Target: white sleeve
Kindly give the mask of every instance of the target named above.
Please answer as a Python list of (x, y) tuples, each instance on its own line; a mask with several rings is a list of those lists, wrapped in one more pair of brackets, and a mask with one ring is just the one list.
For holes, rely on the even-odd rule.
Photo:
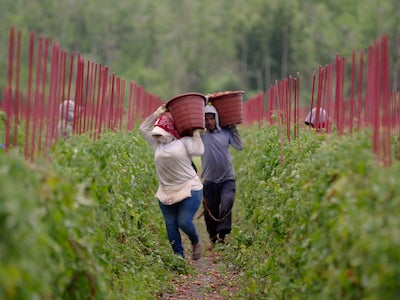
[(154, 113), (150, 115), (149, 115), (141, 125), (140, 127), (140, 131), (142, 135), (144, 138), (152, 148), (154, 150), (156, 147), (158, 142), (157, 141), (152, 135), (152, 132), (151, 134), (154, 125), (159, 116), (158, 114)]
[(187, 151), (190, 156), (201, 156), (204, 152), (204, 145), (202, 140), (200, 136), (195, 136), (193, 137), (182, 137), (181, 140), (185, 147)]

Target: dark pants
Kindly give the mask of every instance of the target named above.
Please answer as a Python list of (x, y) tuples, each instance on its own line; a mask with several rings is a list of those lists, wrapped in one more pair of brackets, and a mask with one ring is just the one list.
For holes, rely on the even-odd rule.
[(236, 186), (235, 180), (228, 180), (221, 183), (204, 182), (203, 187), (203, 194), (206, 205), (210, 213), (205, 209), (204, 217), (208, 233), (212, 242), (215, 243), (218, 238), (218, 233), (220, 239), (224, 239), (225, 235), (231, 233), (232, 221), (232, 213), (231, 213), (235, 198)]

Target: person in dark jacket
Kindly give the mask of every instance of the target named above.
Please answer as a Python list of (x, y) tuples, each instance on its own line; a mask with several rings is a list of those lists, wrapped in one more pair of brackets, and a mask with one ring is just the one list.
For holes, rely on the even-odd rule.
[(234, 204), (236, 191), (236, 185), (235, 172), (232, 163), (232, 158), (230, 152), (230, 145), (237, 150), (243, 150), (243, 143), (236, 125), (221, 127), (219, 124), (219, 116), (215, 107), (208, 103), (205, 108), (205, 120), (206, 132), (201, 135), (204, 146), (204, 153), (201, 157), (202, 167), (203, 189), (203, 205), (205, 209), (204, 216), (206, 227), (212, 244), (225, 242), (225, 236), (231, 232), (232, 224), (232, 209)]

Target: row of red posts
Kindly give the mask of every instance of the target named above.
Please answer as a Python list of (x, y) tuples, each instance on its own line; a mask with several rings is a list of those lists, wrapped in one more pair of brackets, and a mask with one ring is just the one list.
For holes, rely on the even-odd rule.
[[(36, 38), (34, 33), (30, 33), (27, 58), (22, 55), (23, 50), (21, 32), (10, 27), (7, 87), (3, 87), (0, 109), (6, 113), (4, 143), (6, 151), (14, 147), (23, 147), (25, 157), (32, 160), (35, 156), (46, 152), (60, 137), (57, 133), (57, 125), (60, 121), (59, 106), (64, 100), (73, 99), (75, 104), (72, 134), (88, 133), (95, 139), (100, 137), (103, 130), (133, 130), (136, 120), (141, 120), (164, 102), (161, 98), (148, 92), (132, 80), (128, 83), (110, 71), (109, 67), (87, 60), (73, 52), (68, 55), (54, 40), (51, 45), (48, 38)], [(280, 132), (280, 141), (282, 148), (282, 164), (284, 161), (283, 144), (299, 136), (299, 128), (304, 125), (304, 118), (313, 108), (317, 108), (316, 123), (322, 125), (315, 128), (316, 133), (330, 133), (334, 130), (338, 135), (349, 134), (364, 127), (370, 127), (373, 131), (373, 149), (379, 162), (384, 165), (391, 165), (392, 157), (391, 138), (399, 135), (399, 113), (400, 101), (399, 92), (391, 91), (389, 68), (388, 39), (385, 35), (368, 48), (367, 62), (365, 66), (365, 54), (361, 51), (357, 62), (355, 50), (352, 55), (350, 68), (346, 66), (346, 59), (337, 55), (335, 61), (325, 66), (321, 66), (312, 74), (311, 99), (302, 99), (300, 91), (300, 74), (276, 81), (268, 90), (248, 99), (243, 102), (243, 125), (250, 125), (257, 122), (259, 126), (277, 124)], [(324, 109), (329, 118), (320, 122), (320, 107)], [(24, 129), (24, 142), (18, 141), (18, 131)], [(21, 69), (27, 69), (26, 79), (21, 84)], [(20, 87), (26, 86), (25, 91)]]
[(39, 37), (36, 42), (34, 32), (29, 35), (28, 65), (27, 86), (25, 91), (21, 89), (21, 66), (24, 61), (21, 54), (22, 46), (21, 31), (15, 33), (13, 26), (10, 30), (7, 86), (3, 87), (0, 108), (6, 115), (4, 147), (6, 151), (11, 148), (21, 146), (18, 136), (18, 129), (24, 126), (24, 138), (23, 145), (25, 157), (33, 160), (35, 156), (47, 150), (58, 140), (57, 125), (60, 119), (59, 106), (65, 100), (73, 99), (75, 106), (72, 134), (90, 133), (94, 138), (99, 138), (103, 129), (114, 130), (131, 130), (135, 125), (135, 118), (147, 115), (163, 102), (160, 98), (146, 91), (133, 81), (129, 83), (128, 96), (125, 95), (126, 88), (126, 81), (110, 72), (109, 67), (86, 60), (73, 52), (68, 56), (66, 51), (62, 50), (55, 40), (50, 47), (50, 39)]
[[(355, 50), (352, 54), (350, 67), (346, 67), (346, 59), (338, 55), (333, 62), (325, 66), (321, 66), (313, 73), (310, 104), (306, 107), (300, 105), (300, 77), (284, 79), (271, 86), (265, 94), (261, 93), (247, 101), (247, 108), (244, 112), (246, 116), (244, 121), (249, 123), (256, 121), (260, 124), (278, 124), (281, 135), (281, 145), (285, 138), (289, 143), (292, 138), (296, 138), (299, 133), (298, 128), (303, 124), (305, 116), (314, 108), (319, 112), (320, 108), (324, 109), (328, 117), (326, 121), (320, 122), (318, 112), (316, 122), (324, 125), (315, 128), (316, 132), (325, 133), (331, 133), (333, 129), (339, 135), (347, 134), (352, 135), (354, 130), (369, 128), (373, 131), (372, 138), (373, 150), (376, 155), (378, 163), (384, 166), (391, 165), (393, 157), (392, 148), (392, 138), (400, 139), (400, 93), (390, 86), (389, 40), (384, 34), (380, 39), (376, 40), (374, 44), (369, 46), (366, 66), (365, 62), (365, 53), (361, 51), (357, 62)], [(397, 159), (400, 159), (400, 149)], [(284, 157), (282, 152), (282, 162)]]

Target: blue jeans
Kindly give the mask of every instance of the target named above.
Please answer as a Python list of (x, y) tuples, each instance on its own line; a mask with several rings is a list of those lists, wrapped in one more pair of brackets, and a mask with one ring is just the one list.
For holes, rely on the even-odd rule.
[(180, 229), (187, 235), (193, 245), (199, 242), (199, 238), (193, 219), (196, 213), (200, 206), (202, 198), (202, 190), (199, 191), (192, 191), (192, 196), (185, 199), (180, 202), (170, 205), (165, 205), (158, 201), (161, 210), (165, 221), (168, 237), (173, 249), (174, 253), (175, 253), (184, 257), (184, 249), (183, 249), (181, 237), (179, 229)]

